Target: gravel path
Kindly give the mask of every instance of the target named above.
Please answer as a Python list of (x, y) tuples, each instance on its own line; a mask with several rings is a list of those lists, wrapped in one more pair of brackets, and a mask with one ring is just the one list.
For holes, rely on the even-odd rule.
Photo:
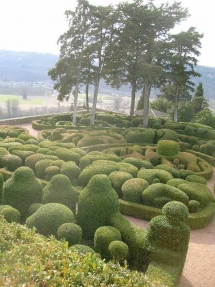
[[(178, 287), (215, 287), (215, 216), (213, 220), (206, 228), (197, 230), (192, 230), (190, 240), (188, 252), (186, 261), (182, 276)], [(143, 229), (147, 229), (148, 222), (143, 220), (137, 219), (129, 216), (125, 216), (128, 220)], [(38, 131), (34, 130), (30, 124), (18, 125), (28, 129), (30, 134), (37, 137)], [(213, 176), (208, 182), (208, 186), (214, 195), (215, 174), (215, 170), (214, 168)]]

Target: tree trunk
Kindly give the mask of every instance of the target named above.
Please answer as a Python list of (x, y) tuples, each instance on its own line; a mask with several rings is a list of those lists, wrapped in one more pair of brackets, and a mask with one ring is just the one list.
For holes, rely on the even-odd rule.
[(177, 122), (178, 120), (178, 104), (179, 92), (178, 87), (176, 90), (174, 102), (174, 122)]
[(145, 129), (148, 125), (149, 109), (149, 100), (151, 88), (151, 84), (150, 86), (148, 79), (145, 79), (144, 88), (142, 93), (143, 95), (144, 106), (143, 111), (143, 126)]
[(136, 80), (132, 85), (131, 101), (130, 112), (130, 116), (134, 116), (134, 112), (135, 102), (136, 88)]
[(86, 87), (86, 92), (85, 90), (86, 94), (86, 109), (88, 113), (89, 111), (89, 85), (87, 82)]
[(95, 86), (93, 101), (92, 111), (91, 114), (90, 125), (94, 125), (95, 121), (96, 109), (98, 94), (100, 81), (100, 71), (98, 71), (97, 78), (97, 80)]

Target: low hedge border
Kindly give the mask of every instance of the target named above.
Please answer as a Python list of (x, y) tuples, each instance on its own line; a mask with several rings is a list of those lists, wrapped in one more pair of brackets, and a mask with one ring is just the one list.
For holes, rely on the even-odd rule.
[[(154, 217), (162, 214), (162, 213), (161, 209), (135, 203), (131, 203), (120, 199), (119, 201), (120, 205), (120, 212), (125, 215), (132, 216), (136, 218), (148, 220), (150, 220)], [(192, 229), (200, 229), (205, 227), (212, 219), (215, 213), (215, 203), (212, 203), (203, 210), (197, 213), (195, 213), (189, 214), (188, 223), (189, 227)]]
[(187, 150), (187, 152), (188, 152), (195, 155), (200, 158), (203, 159), (209, 163), (213, 166), (215, 167), (215, 157), (211, 156), (195, 151), (191, 150)]

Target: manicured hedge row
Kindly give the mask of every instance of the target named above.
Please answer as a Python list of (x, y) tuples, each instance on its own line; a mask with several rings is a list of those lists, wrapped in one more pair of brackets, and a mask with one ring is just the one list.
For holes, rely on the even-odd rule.
[[(133, 203), (125, 201), (120, 199), (119, 201), (120, 205), (120, 212), (126, 215), (132, 216), (136, 218), (148, 220), (150, 220), (156, 216), (161, 215), (162, 213), (161, 209), (151, 207), (140, 204)], [(188, 224), (191, 229), (200, 229), (205, 227), (212, 219), (215, 213), (215, 203), (210, 203), (204, 210), (196, 213), (190, 213), (189, 216), (188, 220)]]
[(187, 150), (188, 152), (193, 154), (197, 156), (198, 157), (203, 159), (209, 163), (213, 166), (215, 167), (215, 157), (211, 156), (195, 151), (191, 150)]

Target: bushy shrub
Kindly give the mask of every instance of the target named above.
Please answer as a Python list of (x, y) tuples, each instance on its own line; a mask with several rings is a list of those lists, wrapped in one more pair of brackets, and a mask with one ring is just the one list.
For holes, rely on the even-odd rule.
[(101, 226), (108, 225), (108, 221), (110, 216), (115, 212), (119, 211), (118, 195), (117, 194), (112, 187), (110, 181), (106, 175), (101, 175), (99, 174), (92, 177), (88, 184), (81, 192), (79, 196), (79, 205), (77, 219), (77, 223), (82, 227), (83, 233), (83, 238), (93, 238), (95, 232), (97, 228)]
[(179, 178), (180, 176), (180, 172), (178, 170), (171, 166), (166, 164), (162, 164), (158, 165), (154, 168), (164, 170), (170, 173), (175, 178)]
[(161, 155), (168, 156), (174, 156), (178, 154), (179, 150), (179, 146), (177, 142), (168, 140), (162, 140), (157, 143), (157, 153)]
[(8, 150), (11, 154), (14, 150), (29, 151), (36, 152), (38, 149), (39, 148), (38, 145), (30, 144), (24, 144), (24, 145), (19, 143), (13, 144), (15, 143), (11, 144), (12, 145), (8, 147)]
[(35, 154), (34, 153), (33, 151), (26, 151), (18, 150), (14, 150), (10, 153), (13, 154), (21, 158), (22, 159), (22, 163), (24, 166), (25, 160), (28, 156)]
[(207, 180), (204, 178), (200, 176), (196, 175), (190, 175), (186, 177), (186, 181), (199, 183), (207, 185), (205, 184), (207, 184)]
[(53, 130), (51, 134), (52, 141), (56, 141), (62, 139), (62, 136), (60, 131), (56, 129), (57, 130)]
[(16, 209), (12, 207), (5, 207), (7, 208), (3, 208), (0, 212), (0, 216), (1, 214), (5, 219), (6, 221), (10, 223), (13, 222), (20, 223), (20, 212)]
[(66, 161), (62, 160), (56, 160), (52, 161), (49, 165), (49, 167), (53, 166), (57, 166), (57, 167), (61, 168), (62, 164)]
[(74, 188), (71, 184), (68, 177), (64, 175), (60, 174), (53, 176), (50, 181), (43, 189), (42, 202), (43, 204), (52, 203), (59, 203), (63, 204), (71, 209), (74, 213), (75, 215), (76, 206), (77, 196), (76, 192)]
[(3, 189), (3, 204), (7, 204), (19, 210), (22, 218), (27, 216), (30, 205), (37, 202), (41, 202), (42, 196), (42, 184), (39, 179), (36, 178), (33, 172), (30, 168), (26, 167), (19, 167), (13, 174), (11, 178), (4, 182)]
[(127, 201), (137, 203), (141, 203), (142, 201), (142, 193), (145, 188), (149, 186), (149, 184), (146, 180), (139, 178), (134, 178), (128, 180), (123, 184), (121, 190), (122, 188), (123, 199)]
[(177, 201), (173, 201), (171, 202), (166, 204), (162, 209), (163, 214), (166, 216), (167, 220), (173, 223), (177, 224), (178, 220), (180, 222), (187, 222), (188, 220), (189, 212), (187, 206), (186, 206), (182, 203)]
[(57, 236), (57, 231), (60, 226), (65, 223), (74, 223), (74, 215), (72, 211), (66, 206), (62, 204), (58, 203), (49, 203), (42, 206), (34, 213), (29, 217), (26, 220), (26, 227), (31, 228), (35, 227), (37, 232), (43, 235), (48, 236), (53, 235)]
[(123, 160), (125, 163), (129, 163), (135, 166), (139, 169), (144, 168), (148, 169), (152, 169), (153, 167), (152, 163), (149, 161), (137, 158), (129, 157), (128, 157)]
[(22, 133), (17, 137), (25, 141), (26, 141), (30, 139), (37, 139), (35, 137), (30, 135), (26, 133)]
[(3, 191), (3, 187), (4, 179), (2, 174), (0, 172), (0, 206), (2, 202)]
[(155, 143), (159, 142), (161, 140), (167, 140), (178, 141), (179, 136), (174, 130), (166, 129), (160, 129), (162, 130), (157, 130), (155, 136)]
[(193, 173), (195, 172), (191, 170), (187, 170), (182, 168), (182, 169), (179, 170), (180, 174), (180, 178), (182, 179), (186, 179), (187, 177), (187, 176), (195, 174)]
[(55, 150), (55, 151), (58, 158), (63, 160), (66, 161), (75, 161), (73, 162), (79, 163), (79, 161), (81, 157), (79, 154), (71, 150), (65, 149), (67, 148), (61, 148), (61, 147)]
[(169, 180), (173, 178), (172, 174), (167, 171), (158, 169), (140, 169), (137, 175), (137, 178), (141, 178), (147, 181), (148, 181), (149, 184), (152, 184), (154, 179), (157, 178), (159, 179), (161, 183), (165, 183)]
[(33, 203), (29, 208), (28, 212), (28, 216), (30, 216), (34, 213), (42, 206), (44, 205), (41, 203)]
[(109, 244), (108, 248), (110, 252), (113, 259), (117, 261), (120, 261), (125, 259), (128, 255), (128, 250), (129, 252), (128, 246), (127, 244), (121, 241), (119, 241), (115, 240), (117, 241), (113, 241)]
[(60, 173), (66, 175), (69, 179), (71, 182), (76, 179), (78, 179), (79, 176), (81, 172), (81, 170), (75, 163), (75, 162), (68, 161), (68, 162), (63, 163), (60, 169)]
[(188, 205), (189, 198), (186, 193), (181, 190), (178, 188), (168, 185), (160, 183), (156, 183), (151, 185), (145, 189), (144, 190), (142, 194), (143, 204), (150, 206), (155, 207), (161, 208), (166, 203), (170, 201), (174, 201), (175, 200), (183, 203), (186, 205)]
[(146, 160), (150, 161), (154, 167), (155, 166), (161, 164), (162, 159), (161, 155), (160, 155), (154, 151), (150, 148), (147, 148), (145, 154), (145, 156)]
[(40, 153), (45, 155), (46, 154), (51, 150), (47, 148), (38, 148), (37, 152), (35, 153)]
[(45, 175), (45, 171), (46, 169), (52, 161), (53, 160), (47, 159), (43, 159), (39, 160), (37, 163), (36, 161), (35, 168), (35, 172), (37, 177), (41, 179), (44, 179)]
[(81, 242), (82, 236), (82, 231), (81, 227), (74, 223), (64, 223), (59, 227), (57, 231), (57, 235), (58, 239), (62, 240), (63, 239), (67, 241), (68, 242), (68, 246), (72, 246), (73, 245), (78, 244)]
[(80, 244), (76, 244), (72, 246), (71, 245), (70, 250), (78, 252), (79, 254), (83, 254), (94, 253), (96, 252), (90, 247), (86, 245)]
[(60, 173), (60, 168), (57, 166), (48, 166), (45, 170), (45, 175), (44, 179), (48, 181), (54, 176)]
[(178, 187), (178, 185), (183, 183), (187, 183), (186, 180), (179, 178), (175, 178), (168, 180), (166, 184), (176, 187)]
[(133, 130), (128, 132), (126, 136), (126, 139), (128, 143), (143, 144), (147, 144), (154, 143), (155, 134), (155, 130), (153, 129), (143, 129), (139, 130)]
[(206, 206), (211, 202), (215, 202), (215, 200), (209, 188), (204, 184), (192, 182), (188, 182), (190, 183), (185, 183), (178, 185), (178, 189), (182, 190), (185, 194), (186, 193), (189, 198), (189, 200), (197, 200), (199, 203), (200, 201), (201, 206)]
[(7, 149), (3, 147), (0, 147), (0, 167), (3, 167), (3, 157), (6, 157), (4, 156), (9, 155), (9, 153)]
[(134, 177), (136, 177), (138, 172), (138, 168), (135, 166), (129, 163), (124, 162), (120, 162), (118, 163), (119, 171), (126, 172), (130, 174)]
[(111, 173), (110, 173), (108, 177), (110, 180), (113, 187), (118, 194), (122, 193), (121, 192), (121, 188), (124, 183), (125, 182), (130, 179), (134, 177), (130, 174), (130, 173), (122, 171), (115, 171)]
[(7, 134), (9, 137), (16, 138), (20, 135), (19, 134), (17, 131), (11, 130), (7, 132)]
[(94, 247), (95, 251), (99, 253), (103, 259), (109, 260), (111, 259), (111, 255), (108, 247), (111, 242), (116, 240), (120, 241), (121, 239), (121, 234), (119, 230), (113, 227), (109, 226), (101, 226), (95, 231), (94, 240)]
[(50, 155), (38, 154), (34, 154), (29, 156), (28, 156), (25, 161), (25, 166), (31, 168), (33, 170), (35, 170), (35, 166), (38, 161), (46, 159), (51, 160), (58, 160), (58, 157)]
[(22, 160), (19, 156), (11, 154), (9, 154), (3, 157), (3, 165), (6, 169), (10, 171), (14, 171), (18, 168), (22, 166)]
[(78, 181), (79, 179), (79, 184), (84, 185), (86, 185), (93, 176), (99, 174), (104, 174), (109, 175), (111, 172), (120, 170), (119, 169), (119, 167), (117, 163), (112, 161), (104, 160), (96, 160), (90, 165), (83, 169), (79, 176)]
[(200, 205), (201, 204), (197, 201), (195, 200), (190, 200), (188, 204), (189, 208), (189, 212), (192, 213), (196, 213), (197, 212)]

